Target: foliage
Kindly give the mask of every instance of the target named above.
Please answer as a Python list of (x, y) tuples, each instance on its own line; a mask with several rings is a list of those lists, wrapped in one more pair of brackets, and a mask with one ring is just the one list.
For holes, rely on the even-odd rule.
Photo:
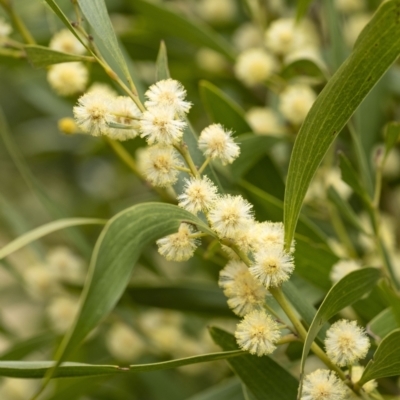
[[(337, 390), (337, 398), (388, 399), (398, 395), (400, 300), (399, 204), (400, 200), (399, 104), (400, 0), (335, 2), (216, 1), (84, 0), (31, 2), (0, 0), (0, 94), (1, 178), (0, 215), (0, 302), (0, 397), (5, 400), (26, 399), (133, 399), (244, 400), (317, 399), (312, 382), (319, 373), (313, 366), (317, 357), (337, 380), (329, 390)], [(369, 351), (365, 359), (341, 367), (329, 359), (326, 338), (335, 334), (334, 323), (342, 319), (353, 320), (361, 336), (368, 335)]]

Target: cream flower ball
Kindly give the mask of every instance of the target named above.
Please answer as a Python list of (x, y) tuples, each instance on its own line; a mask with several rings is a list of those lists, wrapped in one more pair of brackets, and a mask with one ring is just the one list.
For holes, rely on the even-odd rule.
[(275, 111), (270, 108), (266, 107), (252, 107), (246, 114), (246, 118), (249, 124), (253, 130), (256, 134), (265, 135), (276, 135), (278, 136), (285, 132), (278, 115)]
[(277, 63), (274, 57), (264, 49), (260, 48), (252, 48), (239, 54), (234, 69), (236, 77), (249, 87), (266, 81), (273, 73), (276, 69)]
[(318, 47), (319, 43), (318, 35), (314, 25), (311, 21), (305, 19), (298, 23), (292, 18), (282, 18), (272, 22), (265, 33), (265, 43), (268, 49), (271, 50), (274, 54), (284, 55), (295, 50), (308, 47)]
[(287, 87), (279, 96), (279, 109), (283, 116), (290, 122), (295, 125), (300, 125), (305, 118), (317, 97), (315, 92), (307, 85), (303, 84), (296, 84)]
[(88, 71), (84, 64), (77, 62), (71, 62), (69, 63), (62, 63), (54, 65), (50, 67), (47, 76), (47, 80), (56, 93), (62, 96), (68, 96), (85, 91), (88, 80)]
[(332, 325), (327, 332), (325, 342), (326, 353), (333, 363), (341, 367), (352, 365), (360, 359), (362, 359), (366, 357), (370, 345), (370, 341), (363, 328), (359, 327), (356, 321), (340, 320), (332, 324)]

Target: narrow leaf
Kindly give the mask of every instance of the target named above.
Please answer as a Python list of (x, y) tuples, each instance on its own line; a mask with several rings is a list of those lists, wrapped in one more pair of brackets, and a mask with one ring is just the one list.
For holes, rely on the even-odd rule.
[(265, 136), (249, 133), (238, 136), (236, 140), (240, 147), (240, 156), (230, 167), (230, 171), (234, 182), (238, 182), (263, 156), (265, 156), (274, 144), (281, 142), (279, 138), (272, 136)]
[[(55, 365), (54, 361), (0, 361), (0, 376), (3, 376), (17, 378), (29, 378), (34, 379), (43, 378), (47, 372)], [(126, 369), (110, 365), (95, 365), (70, 362), (61, 364), (53, 377), (77, 377), (103, 375), (115, 374), (121, 372), (125, 372)]]
[(231, 60), (235, 60), (236, 52), (230, 43), (208, 26), (199, 21), (180, 14), (171, 7), (166, 6), (162, 4), (146, 0), (136, 0), (131, 2), (132, 6), (141, 13), (148, 17), (148, 23), (158, 31), (183, 38), (185, 41), (189, 41), (202, 46), (208, 47), (226, 56)]
[(386, 153), (389, 153), (395, 145), (399, 142), (400, 138), (400, 123), (398, 122), (390, 122), (385, 126), (384, 137), (385, 139)]
[(391, 0), (383, 3), (367, 26), (361, 34), (350, 57), (345, 61), (321, 92), (306, 118), (297, 136), (290, 162), (287, 180), (285, 199), (285, 239), (286, 247), (289, 247), (294, 234), (302, 203), (312, 178), (325, 154), (330, 146), (362, 101), (400, 54), (400, 26), (397, 19), (397, 14), (400, 10), (400, 0)]
[(399, 327), (399, 325), (396, 320), (395, 316), (391, 308), (388, 308), (384, 310), (370, 321), (367, 326), (367, 329), (370, 335), (372, 336), (378, 341), (382, 340), (384, 337)]
[(359, 218), (351, 207), (349, 203), (342, 198), (333, 186), (330, 186), (328, 190), (328, 198), (336, 207), (342, 216), (360, 232), (366, 233), (364, 227), (360, 224)]
[(237, 358), (241, 359), (245, 354), (242, 350), (234, 349), (230, 351), (218, 352), (189, 357), (156, 363), (148, 364), (144, 364), (132, 365), (129, 367), (130, 371), (135, 372), (144, 372), (160, 370), (175, 368), (187, 365), (220, 360), (226, 359)]
[(374, 268), (363, 268), (363, 269), (351, 272), (334, 285), (326, 296), (312, 322), (310, 327), (304, 344), (301, 365), (301, 373), (303, 373), (306, 359), (310, 350), (312, 344), (323, 324), (344, 308), (350, 305), (361, 298), (365, 294), (372, 290), (381, 276), (380, 270)]
[(360, 381), (357, 383), (361, 386), (370, 380), (400, 375), (400, 329), (393, 332), (384, 338), (376, 350), (372, 360), (370, 360), (365, 369)]
[(51, 222), (33, 230), (19, 237), (10, 243), (3, 247), (0, 251), (0, 260), (12, 253), (18, 250), (34, 241), (39, 239), (53, 232), (73, 226), (87, 225), (92, 224), (101, 225), (105, 225), (107, 221), (102, 219), (80, 218), (71, 218), (67, 219), (63, 219)]
[(386, 280), (383, 280), (379, 285), (382, 295), (386, 300), (387, 302), (391, 307), (394, 316), (396, 320), (398, 325), (400, 326), (400, 298), (399, 294), (395, 290)]
[(251, 132), (252, 130), (245, 118), (245, 114), (238, 104), (236, 103), (225, 94), (217, 87), (208, 81), (201, 81), (199, 85), (200, 93), (202, 100), (208, 114), (208, 115), (212, 122), (222, 124), (225, 128), (233, 130), (235, 135)]
[[(236, 359), (229, 359), (228, 362), (232, 368), (256, 399), (261, 400), (272, 400), (295, 399), (297, 391), (298, 381), (287, 371), (275, 361), (271, 358), (267, 356), (259, 357), (248, 354)], [(210, 327), (210, 333), (215, 343), (226, 351), (238, 349), (234, 336), (216, 327)]]
[(164, 41), (161, 41), (159, 50), (156, 63), (156, 81), (164, 80), (170, 78), (170, 74), (168, 65), (168, 61), (167, 50)]
[(296, 250), (294, 254), (296, 268), (296, 272), (303, 278), (312, 283), (317, 287), (324, 289), (324, 291), (329, 290), (331, 286), (331, 282), (329, 276), (332, 267), (339, 259), (331, 250), (326, 248), (326, 246), (319, 244), (305, 236), (297, 234), (295, 235), (296, 242)]
[(24, 47), (28, 59), (32, 65), (36, 68), (41, 68), (58, 63), (73, 62), (79, 61), (84, 62), (92, 62), (96, 60), (92, 57), (84, 56), (80, 55), (70, 54), (57, 51), (51, 49), (43, 46), (33, 45), (28, 45)]
[[(126, 367), (122, 367), (111, 365), (98, 365), (69, 362), (62, 363), (57, 369), (53, 377), (55, 378), (68, 377), (78, 377), (104, 375), (132, 372), (145, 372), (169, 369), (194, 364), (219, 360), (243, 356), (243, 352), (239, 350), (231, 351), (218, 352), (155, 363), (130, 365)], [(20, 378), (43, 378), (55, 365), (55, 361), (0, 361), (0, 376)]]
[(172, 309), (181, 311), (202, 313), (223, 316), (233, 316), (232, 312), (228, 307), (226, 298), (218, 287), (209, 285), (197, 285), (182, 284), (180, 285), (175, 285), (148, 287), (140, 287), (132, 286), (128, 287), (127, 293), (136, 303), (161, 308)]
[(117, 38), (110, 20), (104, 0), (78, 0), (78, 3), (84, 15), (113, 58), (118, 64), (126, 79), (129, 83), (131, 80), (129, 70), (126, 62), (119, 47)]
[(186, 221), (194, 224), (200, 229), (212, 235), (214, 235), (201, 220), (190, 213), (176, 206), (159, 203), (144, 203), (126, 209), (115, 216), (107, 223), (96, 243), (90, 264), (88, 277), (83, 292), (80, 312), (73, 326), (64, 339), (58, 352), (57, 359), (61, 362), (75, 349), (91, 330), (112, 310), (124, 291), (129, 281), (132, 270), (144, 247), (159, 238), (177, 231), (181, 222)]
[(368, 203), (369, 199), (368, 193), (366, 192), (356, 171), (351, 164), (347, 157), (342, 153), (339, 154), (340, 162), (341, 176), (343, 181), (349, 185), (353, 190), (353, 191), (359, 195), (361, 199)]

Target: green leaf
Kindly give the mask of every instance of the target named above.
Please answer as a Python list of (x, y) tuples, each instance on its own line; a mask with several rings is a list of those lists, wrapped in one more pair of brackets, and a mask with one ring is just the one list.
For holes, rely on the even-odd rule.
[(187, 41), (193, 42), (198, 45), (208, 47), (226, 56), (233, 61), (236, 56), (236, 51), (229, 42), (208, 26), (198, 20), (192, 19), (185, 15), (181, 15), (172, 8), (159, 3), (155, 3), (151, 1), (143, 0), (135, 0), (130, 3), (134, 8), (147, 17), (148, 24), (157, 31), (179, 37)]
[(312, 178), (325, 154), (330, 146), (362, 101), (399, 55), (400, 51), (400, 25), (397, 20), (397, 14), (400, 9), (400, 0), (391, 0), (382, 4), (361, 34), (350, 57), (345, 61), (323, 89), (307, 116), (297, 136), (290, 161), (285, 197), (285, 244), (289, 247), (294, 234), (302, 203)]
[(249, 133), (238, 136), (236, 140), (240, 147), (240, 157), (229, 167), (232, 179), (234, 182), (238, 182), (262, 157), (266, 155), (273, 145), (282, 141), (278, 138), (273, 136), (268, 136), (256, 135), (252, 133)]
[(384, 310), (370, 321), (367, 327), (368, 332), (378, 341), (382, 340), (387, 334), (400, 327), (396, 320), (395, 316), (391, 308), (388, 308)]
[(400, 138), (400, 122), (389, 122), (385, 127), (384, 134), (386, 150), (386, 153), (389, 153), (395, 145), (399, 142)]
[[(43, 378), (48, 371), (55, 365), (54, 361), (0, 361), (0, 376), (3, 376), (17, 378), (27, 378), (36, 379)], [(67, 362), (58, 367), (54, 377), (78, 377), (114, 374), (124, 372), (129, 369), (122, 368), (117, 366), (109, 365), (95, 365), (71, 362)]]
[[(258, 400), (272, 400), (295, 399), (297, 392), (298, 381), (287, 371), (275, 361), (271, 358), (267, 356), (261, 357), (247, 354), (237, 359), (230, 359), (228, 362), (234, 371), (249, 390)], [(226, 351), (238, 349), (235, 339), (232, 335), (225, 331), (215, 327), (210, 327), (210, 333), (215, 343)]]
[(362, 187), (361, 181), (356, 171), (353, 167), (348, 159), (343, 153), (339, 153), (340, 163), (340, 167), (342, 180), (346, 183), (352, 188), (355, 193), (357, 193), (364, 202), (368, 203), (369, 199), (368, 194), (363, 186)]
[(236, 103), (225, 94), (217, 87), (208, 81), (200, 81), (199, 86), (200, 94), (208, 115), (212, 122), (221, 124), (228, 129), (232, 129), (235, 135), (251, 132), (252, 130), (245, 118), (245, 114), (238, 104)]
[(353, 127), (352, 122), (347, 126), (351, 136), (355, 157), (357, 161), (359, 174), (361, 183), (361, 186), (365, 187), (365, 192), (372, 198), (374, 191), (374, 185), (372, 177), (371, 170), (369, 164), (369, 158), (370, 151), (367, 155), (359, 134)]
[(95, 246), (90, 264), (88, 277), (83, 290), (81, 306), (77, 319), (71, 329), (64, 338), (57, 354), (57, 358), (59, 362), (63, 361), (79, 344), (115, 306), (129, 282), (132, 270), (144, 247), (159, 238), (177, 231), (181, 222), (186, 221), (196, 225), (199, 229), (212, 235), (214, 234), (201, 220), (185, 210), (173, 205), (158, 203), (144, 203), (126, 209), (115, 216), (107, 223), (99, 237)]
[(296, 250), (294, 254), (296, 268), (296, 272), (306, 280), (325, 290), (329, 290), (331, 286), (331, 282), (329, 276), (330, 271), (332, 267), (339, 259), (331, 250), (309, 238), (302, 235), (296, 234), (295, 238), (296, 240)]
[(348, 202), (343, 199), (336, 190), (333, 186), (330, 186), (328, 190), (328, 198), (336, 207), (342, 216), (360, 232), (366, 233), (364, 227), (360, 224), (359, 217), (355, 213)]
[(180, 285), (169, 285), (150, 287), (144, 287), (130, 286), (127, 291), (130, 297), (137, 303), (150, 306), (189, 312), (193, 312), (223, 316), (233, 316), (232, 312), (227, 305), (227, 300), (219, 287), (203, 284), (182, 284)]
[(132, 82), (127, 64), (120, 49), (117, 38), (110, 20), (104, 0), (78, 0), (78, 3), (86, 19), (102, 42), (112, 57), (117, 63), (127, 81)]
[(293, 61), (283, 67), (281, 74), (284, 79), (288, 80), (300, 76), (304, 76), (312, 78), (318, 82), (323, 82), (327, 80), (327, 72), (325, 66), (319, 65), (315, 60), (305, 58), (301, 58)]
[(206, 389), (206, 390), (191, 397), (186, 400), (244, 400), (242, 389), (242, 386), (239, 380), (235, 377), (228, 380), (224, 380), (223, 382)]
[(34, 241), (39, 239), (53, 232), (73, 226), (86, 225), (92, 224), (101, 225), (105, 225), (107, 221), (102, 219), (80, 218), (71, 218), (67, 219), (63, 219), (51, 222), (33, 230), (19, 237), (10, 243), (3, 247), (0, 251), (0, 260), (12, 253), (18, 250)]
[(370, 380), (400, 375), (400, 329), (393, 332), (384, 338), (376, 350), (372, 360), (369, 361), (359, 382), (357, 384), (361, 386)]
[(93, 62), (96, 60), (92, 57), (84, 56), (80, 55), (70, 54), (57, 51), (51, 49), (43, 46), (33, 45), (26, 45), (24, 48), (28, 59), (32, 65), (36, 68), (42, 68), (51, 65), (60, 63), (81, 61), (82, 62)]
[(128, 369), (132, 372), (144, 372), (160, 370), (175, 368), (187, 365), (220, 360), (226, 359), (237, 358), (242, 358), (245, 353), (240, 350), (235, 349), (221, 352), (217, 352), (195, 356), (188, 357), (184, 358), (161, 362), (148, 364), (144, 364), (130, 365)]
[(159, 50), (156, 62), (156, 81), (164, 80), (170, 78), (170, 74), (168, 64), (168, 58), (166, 46), (164, 41), (161, 41)]
[[(244, 177), (245, 180), (256, 187), (282, 201), (284, 197), (285, 187), (282, 170), (271, 157), (266, 153), (246, 174)], [(268, 180), (265, 179), (265, 176), (268, 176)], [(283, 217), (279, 218), (282, 222)]]
[(394, 289), (386, 280), (384, 280), (380, 282), (379, 286), (381, 290), (381, 292), (383, 296), (386, 300), (388, 305), (390, 305), (394, 316), (396, 320), (398, 325), (400, 326), (400, 297), (398, 293)]
[(303, 353), (301, 363), (301, 374), (303, 374), (305, 362), (313, 342), (323, 324), (344, 308), (355, 302), (367, 293), (373, 289), (381, 275), (380, 271), (375, 268), (363, 268), (363, 269), (351, 272), (335, 284), (328, 293), (318, 310), (309, 328), (303, 349)]
[[(57, 369), (53, 377), (78, 377), (104, 375), (132, 372), (145, 372), (169, 369), (194, 364), (219, 360), (243, 356), (244, 352), (236, 350), (232, 351), (217, 352), (156, 363), (130, 365), (126, 367), (122, 367), (111, 365), (98, 365), (70, 362), (62, 363)], [(55, 365), (55, 361), (0, 361), (0, 376), (20, 378), (43, 378), (47, 373), (53, 369)]]

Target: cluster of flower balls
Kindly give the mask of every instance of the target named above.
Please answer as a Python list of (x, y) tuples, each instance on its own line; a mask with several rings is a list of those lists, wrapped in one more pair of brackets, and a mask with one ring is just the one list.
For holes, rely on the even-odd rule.
[[(178, 195), (178, 205), (197, 216), (200, 212), (222, 243), (222, 247), (230, 260), (220, 273), (219, 284), (228, 299), (228, 304), (235, 314), (244, 318), (237, 326), (235, 337), (240, 348), (260, 356), (272, 353), (279, 342), (282, 328), (274, 318), (265, 311), (265, 301), (269, 288), (279, 286), (289, 279), (294, 269), (294, 241), (288, 252), (284, 248), (284, 231), (282, 222), (257, 222), (254, 217), (251, 204), (240, 195), (219, 194), (217, 187), (207, 175), (200, 174), (198, 167), (186, 181), (182, 193)], [(141, 135), (150, 145), (141, 154), (141, 169), (146, 179), (155, 186), (164, 187), (174, 184), (184, 164), (177, 150), (183, 143), (184, 130), (187, 125), (186, 114), (192, 106), (186, 99), (186, 90), (177, 80), (168, 79), (154, 83), (145, 94), (146, 100), (143, 111), (128, 97), (111, 96), (107, 91), (94, 90), (82, 95), (74, 109), (76, 122), (80, 129), (95, 136), (105, 135), (112, 139), (123, 140)], [(355, 322), (342, 320), (337, 322), (328, 330), (325, 344), (328, 357), (339, 366), (351, 366), (366, 355), (369, 347), (369, 341), (365, 333)], [(218, 124), (214, 124), (201, 131), (198, 144), (206, 159), (220, 161), (224, 164), (232, 163), (239, 155), (240, 150), (231, 133)], [(157, 240), (158, 250), (167, 260), (184, 261), (192, 257), (203, 235), (191, 224), (181, 223), (178, 232)], [(337, 396), (331, 398), (344, 399), (348, 388), (329, 370), (318, 370), (305, 378), (303, 399), (320, 399), (316, 394), (328, 389)], [(238, 255), (243, 253), (250, 259), (251, 265), (246, 265)], [(369, 384), (371, 391), (376, 386)], [(359, 373), (360, 369), (352, 368)]]
[[(311, 21), (304, 19), (299, 23), (293, 18), (281, 18), (271, 22), (266, 30), (263, 42), (259, 29), (252, 24), (244, 25), (241, 30), (237, 32), (236, 41), (245, 43), (235, 63), (234, 70), (236, 77), (248, 86), (265, 84), (282, 71), (285, 66), (295, 61), (305, 59), (310, 60), (323, 69), (323, 63), (319, 49), (319, 39), (315, 28)], [(308, 83), (299, 81), (287, 85), (279, 91), (279, 97), (278, 108), (280, 113), (285, 119), (296, 127), (301, 124), (316, 98), (316, 94)], [(279, 121), (279, 115), (270, 107), (253, 107), (247, 114), (247, 118), (256, 131), (263, 134), (280, 134), (283, 129)]]

